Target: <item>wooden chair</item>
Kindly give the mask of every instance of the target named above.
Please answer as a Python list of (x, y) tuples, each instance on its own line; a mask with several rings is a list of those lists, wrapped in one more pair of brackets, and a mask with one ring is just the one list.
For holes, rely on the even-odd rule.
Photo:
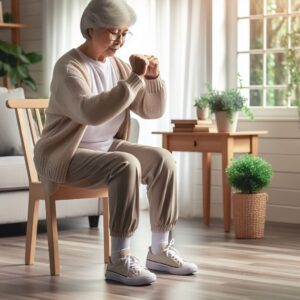
[(58, 190), (54, 194), (50, 195), (45, 192), (37, 174), (33, 160), (33, 147), (40, 137), (43, 127), (42, 121), (45, 117), (45, 110), (48, 106), (49, 101), (46, 99), (28, 99), (24, 100), (8, 100), (6, 104), (8, 108), (15, 109), (26, 165), (29, 181), (29, 196), (28, 215), (26, 241), (25, 264), (29, 265), (34, 263), (36, 243), (38, 219), (39, 200), (45, 200), (49, 255), (50, 261), (50, 267), (51, 275), (60, 275), (60, 264), (58, 246), (58, 237), (56, 211), (56, 200), (66, 200), (99, 197), (103, 198), (103, 220), (104, 242), (104, 262), (107, 263), (110, 252), (109, 221), (109, 214), (108, 191), (107, 187), (96, 189), (90, 189), (78, 188), (65, 185), (60, 185)]

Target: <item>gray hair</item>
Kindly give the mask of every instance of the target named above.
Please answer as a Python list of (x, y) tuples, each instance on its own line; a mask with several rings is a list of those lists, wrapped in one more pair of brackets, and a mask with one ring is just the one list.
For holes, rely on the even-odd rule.
[(85, 39), (91, 39), (88, 33), (88, 29), (93, 28), (111, 28), (118, 27), (125, 24), (129, 26), (133, 25), (136, 21), (136, 15), (132, 7), (127, 4), (125, 0), (91, 0), (85, 9), (82, 15), (80, 25), (81, 33)]

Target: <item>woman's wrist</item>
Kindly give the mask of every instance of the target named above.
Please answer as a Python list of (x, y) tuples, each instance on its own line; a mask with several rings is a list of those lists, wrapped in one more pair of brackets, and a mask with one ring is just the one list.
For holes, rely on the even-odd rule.
[(149, 76), (145, 75), (144, 78), (148, 80), (152, 80), (156, 79), (160, 76), (160, 72), (157, 76)]

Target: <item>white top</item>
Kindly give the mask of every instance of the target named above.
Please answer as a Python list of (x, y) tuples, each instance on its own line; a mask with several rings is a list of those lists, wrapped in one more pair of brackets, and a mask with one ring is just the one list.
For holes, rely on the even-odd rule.
[[(88, 149), (107, 152), (113, 142), (113, 138), (118, 131), (125, 117), (125, 110), (118, 115), (111, 119), (99, 125), (95, 126), (88, 126), (79, 145), (80, 148), (86, 148)], [(87, 68), (90, 77), (91, 87), (91, 91), (93, 95), (99, 94), (102, 92), (108, 91), (117, 85), (117, 77), (111, 63), (110, 59), (105, 59), (105, 62), (101, 62), (90, 58), (83, 53), (78, 49), (76, 49), (79, 54), (83, 60)]]

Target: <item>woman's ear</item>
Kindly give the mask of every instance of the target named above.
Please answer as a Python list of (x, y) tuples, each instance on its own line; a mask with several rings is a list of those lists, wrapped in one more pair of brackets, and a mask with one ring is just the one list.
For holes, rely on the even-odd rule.
[(87, 31), (87, 36), (88, 34), (89, 38), (93, 38), (92, 37), (94, 33), (94, 29), (92, 28), (88, 28)]

